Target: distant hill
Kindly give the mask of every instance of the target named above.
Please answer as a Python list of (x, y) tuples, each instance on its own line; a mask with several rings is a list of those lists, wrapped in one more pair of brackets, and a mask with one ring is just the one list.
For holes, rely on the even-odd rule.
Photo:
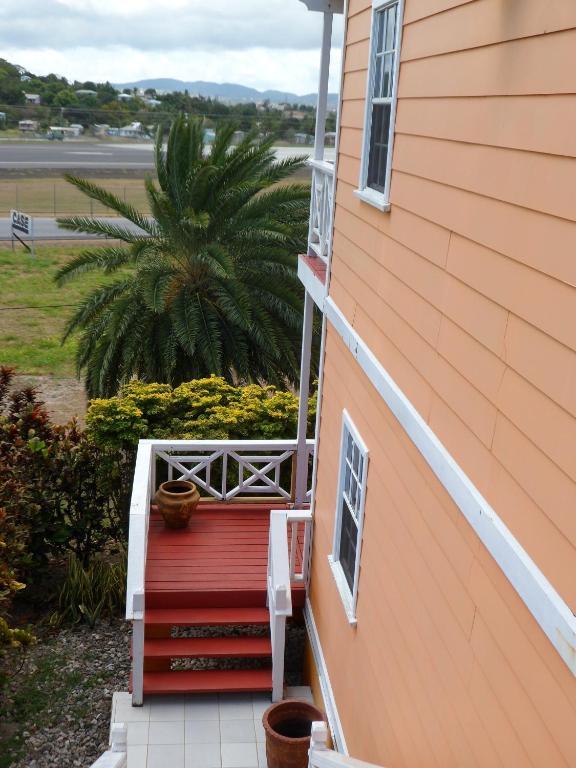
[[(317, 98), (317, 93), (301, 95), (275, 90), (258, 91), (256, 89), (233, 83), (219, 83), (203, 81), (197, 81), (185, 82), (177, 79), (167, 78), (153, 78), (119, 84), (114, 84), (117, 89), (131, 88), (144, 89), (153, 88), (158, 91), (170, 92), (187, 90), (191, 94), (235, 103), (254, 102), (268, 100), (272, 103), (284, 103), (282, 102), (315, 106)], [(336, 109), (338, 101), (337, 94), (329, 94), (328, 105), (330, 109)]]

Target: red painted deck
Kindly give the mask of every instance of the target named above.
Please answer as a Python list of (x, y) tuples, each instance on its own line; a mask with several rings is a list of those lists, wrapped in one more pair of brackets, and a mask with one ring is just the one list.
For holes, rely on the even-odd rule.
[[(146, 604), (148, 608), (265, 606), (268, 551), (268, 537), (270, 509), (283, 509), (284, 505), (254, 504), (227, 504), (205, 503), (198, 506), (186, 530), (167, 531), (159, 514), (151, 512), (146, 569)], [(304, 601), (304, 588), (302, 584), (294, 584), (292, 590), (293, 605), (301, 607)], [(304, 530), (300, 530), (296, 567), (300, 567)]]

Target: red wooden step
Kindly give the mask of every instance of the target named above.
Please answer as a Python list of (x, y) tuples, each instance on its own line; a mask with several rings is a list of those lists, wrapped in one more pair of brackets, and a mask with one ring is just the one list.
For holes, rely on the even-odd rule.
[(148, 695), (174, 694), (181, 693), (195, 693), (269, 691), (272, 689), (272, 676), (271, 669), (258, 669), (256, 670), (219, 670), (148, 672), (144, 672), (144, 693)]
[(271, 643), (269, 638), (263, 637), (221, 637), (219, 638), (182, 638), (154, 639), (145, 641), (144, 652), (145, 658), (163, 659), (178, 658), (224, 657), (237, 657), (254, 658), (271, 656)]
[(252, 607), (248, 608), (172, 608), (166, 609), (150, 608), (145, 611), (145, 625), (154, 625), (185, 626), (228, 625), (268, 625), (270, 620), (269, 611), (265, 608)]

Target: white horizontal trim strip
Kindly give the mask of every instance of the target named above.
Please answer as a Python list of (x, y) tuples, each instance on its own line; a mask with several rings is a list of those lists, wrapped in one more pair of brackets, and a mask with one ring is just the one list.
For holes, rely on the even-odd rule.
[(458, 464), (345, 317), (332, 298), (327, 297), (324, 304), (326, 315), (368, 378), (379, 393), (490, 553), (571, 671), (576, 677), (576, 618), (569, 607), (473, 483)]
[(307, 597), (304, 612), (304, 616), (306, 627), (319, 677), (320, 686), (334, 743), (338, 751), (345, 755), (349, 754), (337, 708), (335, 699), (322, 649), (318, 632), (315, 622), (310, 600)]

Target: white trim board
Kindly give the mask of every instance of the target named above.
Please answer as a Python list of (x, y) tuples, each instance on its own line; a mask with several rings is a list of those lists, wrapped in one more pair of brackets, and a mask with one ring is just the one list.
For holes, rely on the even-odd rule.
[(576, 616), (473, 483), (458, 464), (345, 317), (332, 298), (327, 297), (324, 304), (326, 316), (366, 375), (420, 452), (432, 470), (504, 573), (539, 625), (571, 671), (576, 677)]
[(319, 677), (319, 681), (333, 740), (337, 750), (345, 755), (349, 754), (337, 707), (321, 645), (320, 639), (314, 618), (310, 600), (307, 597), (304, 612), (304, 617), (308, 636), (310, 640), (313, 655)]
[(321, 311), (323, 311), (326, 294), (326, 286), (317, 276), (302, 256), (298, 256), (298, 277), (308, 293)]

